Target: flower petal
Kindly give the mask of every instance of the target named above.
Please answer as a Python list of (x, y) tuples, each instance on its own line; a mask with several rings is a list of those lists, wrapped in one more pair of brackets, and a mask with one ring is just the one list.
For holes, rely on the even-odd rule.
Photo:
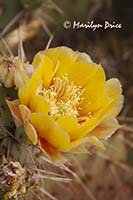
[[(102, 69), (100, 66), (94, 63), (90, 63), (82, 61), (78, 62), (75, 62), (71, 67), (71, 68), (66, 71), (66, 73), (68, 76), (69, 80), (75, 83), (76, 85), (82, 87), (83, 89), (86, 85), (96, 73), (98, 70), (99, 72), (99, 68)], [(79, 77), (83, 77), (84, 78), (79, 78)], [(61, 75), (63, 75), (62, 73)], [(58, 76), (58, 73), (57, 74)]]
[[(81, 139), (83, 137), (90, 132), (96, 127), (103, 121), (108, 121), (116, 116), (119, 112), (123, 104), (123, 96), (121, 95), (121, 91), (120, 87), (121, 87), (119, 83), (116, 78), (116, 80), (114, 84), (114, 80), (110, 79), (110, 80), (107, 85), (108, 85), (107, 92), (109, 99), (103, 107), (94, 113), (92, 113), (92, 117), (86, 121), (86, 122), (81, 125), (79, 129), (75, 130)], [(115, 88), (114, 86), (115, 83)], [(78, 137), (77, 139), (79, 139)], [(116, 93), (118, 94), (115, 94)]]
[(80, 61), (89, 62), (87, 63), (92, 63), (93, 62), (88, 54), (87, 54), (83, 52), (76, 52), (79, 56), (77, 60), (76, 61), (76, 62)]
[(35, 57), (33, 61), (33, 65), (35, 68), (40, 67), (43, 69), (43, 78), (42, 76), (43, 82), (43, 86), (46, 88), (48, 88), (51, 82), (51, 81), (55, 74), (58, 68), (58, 64), (57, 62), (55, 66), (54, 64), (50, 58), (48, 56), (44, 55), (40, 52), (35, 56)]
[(106, 81), (106, 89), (107, 95), (108, 95), (111, 100), (112, 98), (112, 102), (105, 112), (106, 112), (106, 116), (105, 118), (107, 122), (108, 120), (113, 118), (117, 116), (121, 110), (123, 105), (124, 99), (123, 95), (121, 94), (122, 92), (122, 87), (118, 79), (112, 78), (113, 79), (108, 79), (110, 80)]
[(91, 116), (91, 118), (89, 118), (85, 121), (87, 122), (82, 123), (79, 128), (76, 129), (72, 131), (74, 133), (71, 133), (77, 135), (77, 138), (75, 138), (75, 143), (77, 139), (77, 141), (80, 141), (81, 140), (87, 135), (102, 122), (105, 117), (105, 111), (109, 106), (111, 102), (109, 102), (106, 106), (100, 109)]
[(49, 143), (53, 146), (62, 151), (67, 151), (68, 147), (69, 149), (70, 142), (70, 138), (68, 134), (65, 130), (58, 126), (52, 117), (49, 116), (42, 113), (33, 113), (32, 115), (31, 113), (30, 120), (31, 122), (37, 131), (39, 136), (43, 138)]
[(34, 112), (41, 112), (45, 114), (48, 114), (50, 110), (50, 107), (48, 103), (45, 99), (44, 96), (38, 95), (36, 95), (36, 98), (37, 104), (35, 105)]
[(59, 126), (60, 126), (69, 133), (71, 140), (73, 140), (76, 136), (77, 138), (77, 134), (74, 132), (72, 131), (78, 128), (80, 126), (77, 121), (77, 118), (73, 116), (62, 116), (56, 121)]
[(71, 142), (70, 149), (74, 149), (78, 147), (80, 145), (84, 145), (82, 144), (88, 143), (96, 146), (104, 150), (105, 150), (105, 147), (103, 143), (95, 136), (89, 136), (87, 137), (83, 137), (85, 138), (74, 140), (75, 141)]
[(117, 129), (121, 127), (116, 119), (113, 119), (106, 122), (103, 122), (97, 126), (94, 130), (91, 130), (93, 131), (89, 133), (89, 136), (96, 136), (97, 138), (104, 139), (112, 135)]
[(88, 143), (96, 146), (104, 150), (105, 150), (105, 147), (103, 143), (95, 136), (89, 136), (88, 139)]
[(16, 126), (18, 126), (22, 125), (22, 120), (21, 115), (19, 109), (19, 105), (20, 103), (18, 99), (16, 100), (10, 101), (6, 100), (7, 103), (12, 115), (14, 118), (14, 119)]
[(35, 129), (32, 124), (28, 121), (24, 124), (24, 129), (30, 142), (35, 145), (36, 145), (38, 141), (38, 137)]
[(89, 149), (86, 149), (82, 144), (81, 146), (77, 146), (77, 147), (71, 149), (70, 152), (75, 153), (81, 153), (79, 154), (83, 153), (87, 154), (85, 153), (90, 154), (88, 150)]
[[(79, 128), (74, 130), (75, 133), (76, 131), (77, 135), (77, 137), (74, 141), (73, 139), (73, 143), (77, 144), (80, 143), (78, 144), (82, 143), (82, 141), (84, 138), (85, 137), (88, 135), (88, 137), (90, 133), (100, 124), (102, 123), (100, 122), (105, 122), (105, 120), (108, 116), (108, 113), (110, 109), (110, 106), (112, 102), (113, 101), (109, 102), (106, 106), (99, 110), (95, 113), (94, 113), (92, 117), (82, 124), (81, 125)], [(110, 132), (107, 133), (107, 134), (108, 135)], [(116, 127), (115, 125), (114, 130)], [(117, 127), (118, 129), (118, 126)]]
[[(53, 62), (56, 66), (58, 61), (59, 63), (58, 69), (55, 75), (56, 76), (58, 77), (68, 74), (70, 81), (74, 81), (77, 85), (83, 86), (93, 74), (94, 74), (98, 67), (98, 65), (92, 62), (90, 58), (87, 54), (73, 51), (73, 50), (67, 47), (59, 47), (55, 48), (51, 48), (47, 50), (40, 52), (35, 57), (35, 65), (41, 61), (42, 60), (37, 57), (41, 55), (45, 55), (48, 56)], [(84, 77), (84, 79), (79, 79), (79, 76)], [(38, 62), (36, 61), (37, 59), (38, 61)], [(44, 58), (43, 60), (45, 60)], [(78, 77), (78, 73), (79, 75)]]
[[(38, 67), (36, 67), (34, 72), (31, 77), (31, 79), (33, 82), (43, 80), (43, 74), (45, 73), (43, 73), (42, 60), (38, 65)], [(35, 67), (34, 64), (33, 66)]]
[(66, 162), (66, 158), (57, 150), (59, 149), (57, 149), (51, 145), (46, 141), (42, 138), (40, 138), (40, 145), (42, 148), (42, 149), (46, 155), (52, 162), (57, 163), (62, 163)]
[(23, 120), (24, 123), (27, 121), (31, 113), (31, 110), (30, 112), (29, 108), (22, 104), (19, 105), (19, 110), (21, 114), (21, 116)]
[(37, 97), (40, 91), (41, 92), (42, 91), (43, 83), (43, 81), (42, 80), (38, 80), (34, 81), (33, 78), (30, 83), (30, 96), (29, 105), (30, 109), (34, 112), (35, 108), (38, 103), (37, 101)]
[(61, 76), (67, 73), (71, 67), (72, 64), (76, 61), (79, 56), (78, 54), (71, 49), (67, 47), (65, 47), (61, 46), (63, 47), (51, 48), (50, 49), (40, 52), (40, 53), (49, 57), (53, 62), (56, 67), (58, 61), (59, 63), (59, 65), (58, 70), (56, 74), (57, 76)]
[(97, 110), (107, 104), (108, 100), (106, 96), (105, 95), (105, 74), (102, 67), (100, 65), (95, 72), (90, 78), (87, 84), (85, 85), (83, 94), (83, 98), (84, 98), (80, 105), (81, 109), (82, 108), (80, 112), (81, 115), (85, 115), (90, 112), (93, 112)]
[(23, 86), (19, 88), (18, 93), (19, 99), (21, 104), (23, 104), (28, 105), (30, 96), (30, 85), (28, 81), (27, 83), (23, 85)]

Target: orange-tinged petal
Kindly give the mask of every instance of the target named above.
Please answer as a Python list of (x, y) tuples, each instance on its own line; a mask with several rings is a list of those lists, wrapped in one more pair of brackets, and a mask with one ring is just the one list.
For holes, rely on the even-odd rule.
[(74, 132), (72, 131), (76, 129), (81, 125), (79, 125), (76, 117), (72, 116), (61, 116), (57, 121), (56, 120), (57, 124), (67, 131), (70, 136), (71, 140), (75, 138), (76, 136), (77, 138), (77, 136), (76, 132)]
[(21, 115), (19, 109), (19, 105), (20, 103), (18, 99), (16, 100), (10, 101), (6, 100), (7, 103), (12, 115), (14, 118), (16, 126), (18, 126), (22, 125), (22, 120)]
[(54, 147), (48, 143), (48, 142), (41, 138), (40, 139), (40, 144), (44, 152), (49, 159), (51, 159), (52, 162), (57, 163), (62, 163), (66, 162), (66, 158), (60, 153), (62, 152), (58, 152), (60, 151)]
[(49, 116), (44, 114), (45, 113), (33, 113), (32, 115), (31, 113), (30, 120), (31, 122), (37, 131), (39, 136), (43, 138), (49, 143), (53, 146), (62, 151), (67, 151), (68, 147), (69, 149), (70, 142), (70, 138), (67, 132), (62, 128), (58, 126), (52, 117)]
[(24, 124), (24, 129), (30, 142), (35, 145), (36, 145), (38, 141), (38, 137), (35, 129), (32, 124), (28, 121)]

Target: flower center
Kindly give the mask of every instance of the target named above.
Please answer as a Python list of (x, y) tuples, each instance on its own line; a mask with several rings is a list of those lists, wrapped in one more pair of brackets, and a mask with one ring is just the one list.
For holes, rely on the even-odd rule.
[(80, 86), (76, 86), (74, 83), (69, 81), (67, 75), (65, 75), (61, 77), (54, 77), (52, 85), (49, 88), (49, 89), (44, 88), (43, 91), (43, 95), (48, 103), (50, 104), (50, 110), (49, 115), (50, 115), (57, 119), (58, 117), (63, 116), (72, 116), (70, 115), (77, 117), (79, 114), (79, 110), (81, 109), (79, 106), (80, 103), (82, 99), (83, 101), (82, 93), (83, 95), (83, 90)]

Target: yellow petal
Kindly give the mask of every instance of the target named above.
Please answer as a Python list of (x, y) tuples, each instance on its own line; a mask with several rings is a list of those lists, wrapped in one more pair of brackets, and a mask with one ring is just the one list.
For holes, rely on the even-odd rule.
[(49, 143), (53, 146), (62, 151), (67, 151), (68, 147), (69, 149), (70, 142), (70, 138), (67, 132), (56, 124), (54, 120), (49, 116), (42, 113), (33, 113), (32, 115), (31, 113), (30, 120), (31, 122), (37, 131), (39, 136), (43, 138)]
[[(104, 76), (104, 72), (100, 66), (94, 63), (89, 63), (82, 61), (79, 62), (75, 62), (71, 67), (71, 68), (66, 71), (66, 73), (68, 76), (69, 80), (74, 82), (77, 85), (82, 87), (83, 89), (87, 84), (88, 83), (89, 83), (91, 79), (96, 73), (96, 72), (101, 70), (103, 73)], [(79, 77), (83, 77), (84, 78), (79, 78)], [(57, 74), (58, 76), (58, 73)]]
[(40, 67), (43, 69), (43, 86), (46, 88), (48, 88), (58, 68), (58, 61), (55, 66), (51, 59), (47, 56), (40, 53), (38, 53), (35, 57), (33, 61), (33, 65), (35, 68)]
[(116, 119), (113, 119), (105, 122), (103, 122), (96, 127), (93, 131), (89, 133), (89, 136), (96, 136), (97, 138), (104, 139), (112, 135), (117, 129), (121, 127)]
[(31, 113), (31, 110), (30, 112), (29, 108), (22, 104), (19, 105), (19, 110), (21, 114), (21, 116), (23, 120), (24, 123), (27, 121)]
[(42, 148), (42, 149), (46, 155), (52, 162), (57, 163), (62, 163), (66, 162), (66, 158), (60, 153), (62, 152), (57, 151), (59, 150), (55, 148), (46, 141), (44, 139), (40, 138), (40, 145)]
[(73, 143), (77, 145), (77, 144), (81, 142), (82, 144), (82, 141), (84, 138), (85, 137), (91, 133), (100, 123), (101, 125), (101, 122), (105, 122), (105, 120), (108, 116), (108, 113), (110, 109), (110, 104), (111, 106), (112, 101), (110, 102), (102, 108), (100, 109), (92, 115), (92, 117), (82, 124), (81, 124), (79, 128), (74, 130), (75, 133), (76, 131), (77, 135), (77, 137), (74, 141), (73, 139)]
[(105, 95), (105, 74), (102, 67), (100, 65), (95, 72), (90, 78), (87, 84), (85, 85), (83, 95), (84, 98), (80, 105), (82, 109), (81, 109), (80, 113), (85, 114), (89, 113), (90, 112), (94, 112), (105, 105), (106, 105), (108, 100)]
[(30, 142), (35, 145), (37, 144), (38, 140), (37, 134), (35, 129), (29, 121), (27, 121), (24, 125), (24, 129)]
[(75, 138), (76, 136), (77, 138), (77, 136), (76, 132), (74, 132), (72, 131), (76, 129), (81, 125), (78, 124), (77, 119), (76, 117), (72, 116), (63, 116), (61, 117), (55, 122), (59, 123), (57, 124), (67, 131), (70, 136), (71, 140)]
[(50, 110), (50, 107), (48, 103), (45, 99), (44, 96), (38, 95), (36, 97), (37, 104), (35, 105), (34, 112), (41, 112), (45, 114), (48, 114)]
[(83, 145), (88, 142), (88, 137), (84, 137), (80, 138), (78, 140), (78, 138), (74, 140), (71, 142), (69, 150), (71, 150)]
[(111, 80), (107, 81), (106, 92), (108, 95), (109, 100), (103, 106), (103, 107), (96, 112), (94, 113), (92, 113), (92, 117), (86, 121), (86, 122), (81, 125), (79, 129), (75, 130), (79, 136), (78, 140), (85, 136), (101, 123), (103, 121), (109, 121), (111, 119), (116, 117), (116, 116), (119, 112), (122, 107), (123, 103), (123, 96), (121, 94), (121, 86), (118, 80), (116, 79), (109, 79)]
[(19, 105), (20, 103), (18, 99), (16, 100), (10, 101), (6, 100), (7, 103), (12, 115), (14, 118), (16, 126), (18, 126), (22, 125), (22, 120), (21, 115), (19, 109)]
[(23, 85), (23, 86), (19, 88), (18, 94), (21, 105), (22, 104), (28, 105), (29, 101), (30, 93), (30, 85), (28, 81), (27, 83)]
[(87, 119), (86, 122), (83, 123), (79, 126), (80, 127), (72, 131), (73, 133), (71, 134), (76, 134), (77, 136), (77, 138), (74, 138), (76, 139), (72, 141), (76, 143), (80, 142), (81, 139), (81, 142), (83, 138), (87, 135), (95, 128), (102, 122), (100, 121), (103, 121), (105, 117), (105, 109), (106, 111), (109, 106), (111, 102), (110, 102), (106, 105), (104, 105), (106, 106), (100, 109), (92, 115), (92, 117)]
[(32, 79), (30, 83), (30, 95), (29, 106), (32, 111), (35, 111), (36, 105), (38, 104), (37, 99), (37, 95), (38, 97), (39, 92), (41, 92), (43, 87), (43, 81), (41, 80), (36, 80), (36, 81)]
[(51, 48), (47, 50), (40, 52), (42, 54), (47, 56), (53, 61), (54, 65), (57, 65), (57, 62), (59, 62), (59, 67), (56, 75), (59, 76), (61, 76), (67, 73), (71, 67), (72, 64), (76, 61), (79, 56), (78, 54), (71, 49), (67, 47), (58, 47), (56, 48)]
[(117, 116), (121, 110), (123, 105), (124, 99), (123, 95), (121, 94), (122, 92), (122, 87), (118, 79), (112, 78), (113, 79), (108, 79), (110, 80), (106, 81), (106, 92), (109, 98), (112, 99), (112, 102), (105, 112), (106, 112), (106, 118), (105, 116), (106, 121), (113, 118)]
[(43, 80), (43, 73), (44, 75), (43, 71), (42, 62), (40, 62), (38, 66), (38, 67), (35, 68), (34, 72), (31, 77), (31, 81), (35, 82), (41, 80)]
[(21, 94), (21, 97), (19, 94), (19, 98), (23, 98), (28, 95), (28, 104), (24, 101), (21, 100), (22, 103), (26, 105), (28, 105), (29, 109), (30, 108), (33, 112), (37, 103), (37, 99), (36, 96), (40, 93), (38, 92), (42, 91), (43, 83), (43, 69), (40, 67), (38, 67), (34, 72), (30, 80), (28, 85), (29, 89), (27, 92), (27, 94), (25, 88), (23, 88), (20, 90)]
[(41, 52), (40, 52), (36, 54), (33, 60), (33, 63), (32, 64), (35, 69), (39, 67), (41, 62), (42, 62), (42, 57)]

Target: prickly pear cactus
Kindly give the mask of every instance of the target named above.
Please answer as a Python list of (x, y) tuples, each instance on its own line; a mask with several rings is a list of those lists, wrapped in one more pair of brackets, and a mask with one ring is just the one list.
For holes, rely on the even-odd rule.
[[(56, 47), (37, 53), (34, 58), (32, 65), (22, 59), (21, 52), (19, 57), (8, 57), (2, 56), (0, 64), (1, 99), (0, 106), (1, 110), (0, 143), (0, 163), (0, 185), (2, 197), (5, 200), (13, 198), (16, 199), (23, 197), (31, 187), (36, 186), (36, 180), (46, 177), (39, 173), (44, 171), (44, 167), (39, 158), (44, 161), (51, 163), (57, 164), (66, 170), (65, 164), (67, 160), (64, 154), (70, 152), (83, 153), (87, 153), (87, 143), (91, 144), (105, 150), (105, 147), (102, 141), (111, 136), (117, 129), (121, 127), (115, 117), (121, 110), (123, 103), (123, 96), (120, 82), (116, 79), (109, 79), (109, 86), (105, 80), (104, 71), (102, 67), (94, 63), (87, 54), (74, 51), (67, 47)], [(77, 67), (79, 67), (80, 71), (85, 77), (85, 83), (77, 77)], [(88, 74), (93, 73), (93, 69), (95, 76), (92, 75), (92, 84), (87, 88), (82, 87), (88, 85)], [(93, 106), (93, 97), (86, 107), (86, 102), (88, 102), (88, 96), (93, 96), (99, 100)], [(103, 93), (100, 97), (99, 91), (93, 93), (94, 88), (97, 88), (98, 83)], [(93, 110), (96, 105), (97, 110), (95, 114), (89, 110)], [(72, 63), (73, 68), (68, 68), (69, 64), (69, 59)], [(84, 112), (79, 113), (82, 107)], [(98, 79), (99, 83), (94, 81)], [(100, 99), (101, 105), (98, 104)], [(74, 66), (73, 62), (77, 63)], [(83, 66), (83, 72), (81, 69)]]

